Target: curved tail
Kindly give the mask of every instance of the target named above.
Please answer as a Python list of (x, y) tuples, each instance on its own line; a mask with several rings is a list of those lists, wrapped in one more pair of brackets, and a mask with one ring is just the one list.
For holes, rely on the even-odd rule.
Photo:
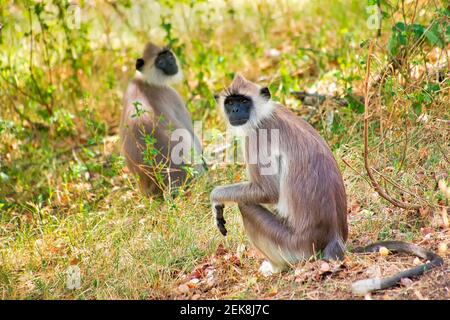
[(433, 252), (412, 244), (400, 241), (382, 241), (363, 247), (356, 248), (351, 252), (356, 253), (362, 253), (377, 252), (381, 247), (385, 247), (391, 251), (411, 254), (427, 260), (428, 262), (419, 266), (400, 272), (391, 277), (383, 278), (371, 278), (358, 281), (352, 283), (352, 293), (359, 295), (364, 295), (372, 291), (388, 288), (400, 282), (402, 278), (418, 276), (431, 269), (443, 265), (443, 259), (438, 255)]

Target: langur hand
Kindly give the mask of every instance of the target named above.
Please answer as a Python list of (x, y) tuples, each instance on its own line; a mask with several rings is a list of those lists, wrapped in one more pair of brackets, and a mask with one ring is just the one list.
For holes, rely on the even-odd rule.
[(224, 204), (213, 202), (212, 204), (212, 208), (215, 219), (216, 225), (219, 230), (223, 236), (226, 236), (227, 232), (227, 231), (225, 227), (226, 222), (223, 216)]
[(225, 227), (226, 222), (223, 216), (223, 212), (225, 206), (223, 202), (223, 187), (218, 186), (220, 187), (215, 187), (212, 191), (210, 195), (211, 205), (212, 203), (212, 209), (217, 227), (223, 236), (226, 236), (227, 232), (226, 228)]

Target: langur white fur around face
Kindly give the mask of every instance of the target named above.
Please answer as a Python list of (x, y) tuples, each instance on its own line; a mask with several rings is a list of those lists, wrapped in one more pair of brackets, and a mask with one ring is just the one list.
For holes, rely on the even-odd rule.
[[(183, 80), (183, 74), (181, 69), (179, 68), (175, 74), (166, 74), (165, 71), (159, 68), (155, 67), (155, 62), (157, 55), (155, 57), (155, 52), (159, 53), (164, 50), (169, 50), (165, 49), (153, 48), (151, 43), (149, 46), (144, 52), (144, 57), (140, 59), (145, 61), (143, 66), (140, 70), (136, 70), (136, 78), (144, 81), (151, 85), (160, 86), (168, 86), (173, 85), (179, 83)], [(174, 63), (179, 66), (179, 62), (175, 55), (173, 55)]]
[[(228, 120), (227, 123), (230, 129), (237, 134), (244, 135), (252, 130), (256, 130), (261, 121), (267, 118), (272, 117), (275, 104), (270, 98), (270, 93), (267, 88), (262, 88), (263, 92), (262, 93), (258, 92), (258, 88), (246, 83), (244, 78), (238, 75), (235, 78), (231, 86), (224, 91), (224, 93), (218, 96), (216, 101), (218, 106), (224, 106), (226, 97), (231, 96), (235, 93), (241, 94), (244, 96), (252, 96), (252, 102), (255, 107), (249, 110), (249, 116), (247, 122), (238, 126), (232, 126)], [(219, 108), (225, 118), (226, 114), (224, 107)]]

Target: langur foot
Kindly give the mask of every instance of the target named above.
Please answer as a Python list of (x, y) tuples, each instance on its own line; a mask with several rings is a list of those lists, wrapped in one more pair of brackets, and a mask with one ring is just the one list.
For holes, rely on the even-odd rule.
[(281, 269), (274, 266), (268, 261), (266, 260), (267, 261), (263, 261), (259, 269), (259, 271), (263, 276), (268, 277), (273, 275), (282, 271)]

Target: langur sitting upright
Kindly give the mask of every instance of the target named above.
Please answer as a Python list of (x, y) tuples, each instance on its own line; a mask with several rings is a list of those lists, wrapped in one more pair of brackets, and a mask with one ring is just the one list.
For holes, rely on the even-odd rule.
[[(345, 242), (348, 236), (346, 195), (343, 180), (333, 155), (327, 144), (312, 126), (283, 106), (272, 101), (268, 88), (259, 86), (238, 75), (233, 81), (230, 87), (217, 97), (219, 107), (223, 112), (230, 126), (245, 136), (244, 154), (249, 181), (214, 188), (210, 196), (217, 226), (223, 235), (227, 234), (223, 212), (225, 203), (237, 203), (243, 219), (244, 227), (252, 243), (263, 253), (267, 260), (261, 266), (260, 271), (264, 274), (271, 274), (310, 257), (316, 253), (322, 252), (325, 259), (343, 259), (345, 252)], [(400, 281), (401, 277), (418, 275), (431, 268), (442, 264), (442, 259), (434, 253), (404, 242), (394, 241), (385, 241), (354, 250), (357, 252), (373, 252), (384, 246), (390, 250), (411, 253), (430, 261), (424, 265), (408, 270), (386, 279), (373, 279), (363, 280), (354, 284), (353, 290), (357, 293), (386, 288)], [(275, 205), (273, 210), (268, 210), (267, 205)]]
[(125, 93), (123, 101), (124, 107), (121, 119), (120, 132), (123, 152), (127, 167), (138, 176), (141, 189), (146, 195), (161, 194), (165, 188), (171, 188), (179, 186), (184, 183), (189, 176), (189, 170), (200, 173), (204, 170), (201, 158), (202, 150), (201, 145), (194, 132), (191, 118), (185, 105), (177, 92), (170, 85), (182, 80), (182, 74), (175, 56), (172, 51), (166, 48), (161, 48), (152, 43), (147, 43), (142, 58), (136, 59), (136, 75), (129, 85)]

